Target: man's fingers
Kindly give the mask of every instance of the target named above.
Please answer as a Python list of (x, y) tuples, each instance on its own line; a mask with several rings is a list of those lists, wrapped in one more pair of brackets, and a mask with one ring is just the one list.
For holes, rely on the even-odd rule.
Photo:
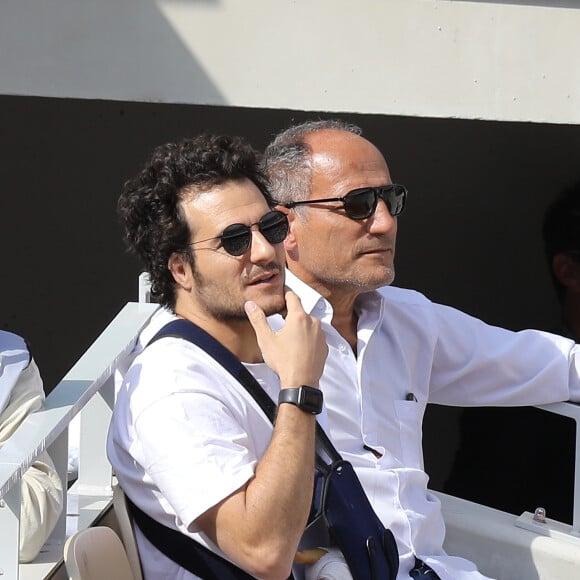
[(292, 312), (299, 311), (303, 311), (300, 299), (294, 292), (289, 289), (286, 289), (285, 296), (287, 310), (288, 314)]
[(250, 322), (258, 338), (264, 337), (273, 332), (270, 327), (267, 321), (263, 310), (253, 301), (248, 301), (244, 303), (244, 308)]

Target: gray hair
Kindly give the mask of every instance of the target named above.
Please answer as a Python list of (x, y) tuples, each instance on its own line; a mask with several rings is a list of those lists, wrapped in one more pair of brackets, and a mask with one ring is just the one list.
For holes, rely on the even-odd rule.
[(363, 133), (360, 127), (338, 119), (331, 120), (308, 121), (291, 127), (278, 134), (265, 150), (263, 163), (265, 172), (270, 182), (270, 191), (274, 199), (282, 204), (292, 201), (299, 201), (306, 200), (310, 194), (312, 179), (312, 166), (311, 149), (305, 140), (308, 135), (315, 132), (325, 130), (339, 130), (359, 135)]

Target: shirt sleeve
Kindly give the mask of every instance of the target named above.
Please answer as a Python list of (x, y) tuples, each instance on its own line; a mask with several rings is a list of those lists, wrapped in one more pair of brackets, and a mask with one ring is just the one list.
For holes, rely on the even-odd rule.
[[(62, 510), (63, 500), (63, 485), (48, 454), (44, 451), (25, 473), (22, 479), (22, 488), (20, 530), (20, 562), (28, 562), (35, 558), (52, 531)], [(42, 380), (33, 359), (20, 375), (12, 390), (10, 399), (0, 418), (0, 446), (9, 438), (28, 415), (42, 408), (44, 399)]]
[(580, 401), (580, 350), (574, 341), (552, 334), (534, 330), (515, 332), (486, 324), (455, 309), (439, 305), (433, 305), (437, 334), (430, 387), (430, 401), (443, 404), (465, 406), (512, 406), (535, 405), (567, 400)]
[(150, 381), (169, 380), (175, 384), (173, 391), (141, 408), (135, 418), (135, 436), (140, 448), (138, 454), (143, 463), (142, 467), (184, 525), (192, 532), (196, 531), (195, 519), (244, 485), (254, 474), (257, 458), (263, 450), (258, 449), (248, 421), (244, 421), (247, 411), (240, 397), (222, 387), (228, 379), (218, 372), (208, 371), (206, 366), (198, 371), (191, 366), (174, 369), (172, 377), (160, 368), (140, 374), (143, 380), (146, 374), (149, 387), (141, 381), (139, 389), (152, 387)]

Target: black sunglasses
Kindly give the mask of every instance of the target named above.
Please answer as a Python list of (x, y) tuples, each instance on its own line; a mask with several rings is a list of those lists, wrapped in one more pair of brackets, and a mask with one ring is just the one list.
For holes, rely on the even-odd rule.
[(338, 202), (342, 202), (346, 215), (353, 220), (360, 220), (365, 219), (373, 215), (376, 209), (379, 198), (384, 201), (392, 217), (395, 217), (401, 214), (405, 206), (407, 194), (407, 190), (403, 185), (397, 184), (390, 184), (390, 185), (375, 187), (366, 187), (353, 190), (349, 192), (343, 197), (298, 201), (290, 202), (283, 205), (290, 209), (300, 205), (304, 205), (317, 203)]
[(258, 222), (249, 226), (238, 223), (230, 225), (224, 229), (221, 235), (190, 243), (189, 245), (194, 245), (216, 239), (220, 239), (220, 246), (228, 253), (233, 256), (241, 256), (249, 249), (252, 237), (252, 227), (257, 226), (259, 231), (270, 244), (277, 244), (282, 242), (287, 236), (289, 227), (287, 215), (280, 211), (272, 210), (264, 215)]

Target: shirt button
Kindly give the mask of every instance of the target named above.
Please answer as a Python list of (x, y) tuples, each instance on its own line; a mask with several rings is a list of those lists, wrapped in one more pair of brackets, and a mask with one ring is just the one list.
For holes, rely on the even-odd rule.
[(338, 347), (341, 352), (343, 352), (347, 349), (346, 348), (345, 344), (342, 343), (338, 345), (340, 346)]

